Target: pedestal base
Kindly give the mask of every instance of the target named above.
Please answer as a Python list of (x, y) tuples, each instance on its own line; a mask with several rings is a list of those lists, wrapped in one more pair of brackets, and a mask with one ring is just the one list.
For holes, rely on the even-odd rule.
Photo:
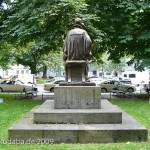
[[(35, 110), (33, 112), (33, 110), (29, 113), (23, 118), (9, 129), (8, 133), (8, 137), (9, 139), (12, 143), (18, 141), (25, 144), (42, 143), (42, 142), (46, 144), (50, 143), (98, 143), (119, 142), (125, 142), (132, 141), (136, 142), (147, 141), (148, 137), (148, 130), (144, 127), (138, 122), (126, 113), (121, 110), (122, 112), (122, 123), (120, 124), (33, 124), (33, 113)], [(112, 105), (111, 103), (107, 103), (107, 107), (111, 107)], [(106, 102), (102, 103), (102, 108), (105, 103)], [(49, 107), (50, 108), (51, 107), (47, 105), (47, 107)]]
[(101, 88), (98, 86), (55, 86), (54, 103), (54, 108), (57, 109), (97, 109), (101, 108)]
[(65, 123), (76, 124), (98, 124), (117, 124), (122, 123), (122, 111), (117, 107), (113, 105), (109, 105), (109, 102), (103, 100), (102, 102), (102, 106), (104, 106), (100, 109), (54, 109), (54, 102), (52, 101), (47, 101), (43, 104), (35, 111), (34, 110), (33, 118), (34, 123), (53, 123), (53, 124), (57, 123), (61, 124)]
[(60, 81), (59, 86), (96, 86), (96, 84), (91, 82), (61, 82)]

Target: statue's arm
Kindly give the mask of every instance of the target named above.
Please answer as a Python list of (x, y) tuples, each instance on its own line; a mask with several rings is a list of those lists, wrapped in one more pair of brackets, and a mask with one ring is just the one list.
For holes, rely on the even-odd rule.
[(90, 58), (92, 54), (91, 49), (92, 43), (91, 39), (87, 33), (88, 32), (85, 33), (86, 37), (86, 53), (88, 60)]
[(67, 36), (64, 42), (63, 53), (63, 60), (66, 61), (68, 56), (67, 47)]

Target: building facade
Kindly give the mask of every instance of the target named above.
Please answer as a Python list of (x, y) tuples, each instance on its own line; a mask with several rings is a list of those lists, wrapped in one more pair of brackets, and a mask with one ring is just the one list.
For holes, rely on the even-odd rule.
[(0, 69), (0, 77), (3, 78), (9, 79), (11, 76), (16, 75), (24, 75), (31, 74), (31, 69), (30, 71), (29, 67), (25, 67), (22, 65), (15, 65), (11, 66), (9, 69), (5, 70), (4, 71), (1, 67)]

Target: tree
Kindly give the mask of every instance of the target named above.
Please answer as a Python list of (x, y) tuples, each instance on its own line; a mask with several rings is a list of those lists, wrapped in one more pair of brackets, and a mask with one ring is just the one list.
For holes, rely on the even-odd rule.
[[(2, 36), (3, 30), (4, 29), (0, 28), (0, 67), (4, 69), (8, 69), (11, 62), (12, 64), (14, 61), (14, 50), (11, 44), (8, 44), (7, 41), (3, 40)], [(7, 18), (10, 12), (9, 10), (4, 9), (4, 7), (0, 7), (0, 26), (4, 25), (3, 24), (3, 21), (7, 20)], [(8, 0), (5, 1), (8, 3), (10, 3), (10, 1)], [(2, 0), (1, 2), (3, 2)]]
[(63, 71), (63, 53), (58, 51), (59, 52), (51, 52), (47, 55), (43, 55), (41, 60), (40, 61), (40, 65), (38, 65), (38, 70), (39, 72), (43, 71), (43, 78), (46, 78), (47, 76), (47, 70), (49, 69), (54, 71), (55, 72), (59, 72)]
[(150, 7), (149, 9), (150, 2), (147, 0), (137, 0), (136, 2), (133, 0), (111, 0), (113, 1), (105, 0), (101, 1), (97, 0), (89, 1), (91, 0), (86, 0), (87, 4), (91, 5), (90, 6), (90, 11), (94, 13), (94, 12), (101, 18), (97, 21), (93, 23), (98, 27), (98, 28), (102, 30), (103, 36), (102, 40), (99, 45), (98, 51), (100, 52), (102, 51), (106, 51), (110, 54), (109, 59), (114, 61), (112, 62), (114, 62), (118, 63), (121, 57), (128, 56), (132, 56), (132, 60), (128, 63), (132, 63), (136, 62), (136, 69), (141, 70), (146, 66), (150, 65), (150, 53), (149, 54), (150, 48), (150, 30), (149, 25), (150, 27), (150, 23), (148, 20), (150, 13)]
[(94, 69), (95, 67), (97, 71), (98, 70), (102, 72), (104, 72), (113, 73), (111, 72), (119, 74), (123, 72), (126, 66), (127, 58), (122, 58), (120, 59), (120, 63), (115, 63), (111, 60), (108, 60), (109, 55), (105, 53), (102, 55), (102, 63), (97, 63), (99, 64), (95, 63), (97, 64), (94, 63)]
[[(150, 15), (149, 2), (148, 0), (137, 0), (137, 3), (133, 0), (105, 0), (101, 1), (97, 0), (79, 0), (75, 1), (71, 0), (54, 0), (50, 1), (42, 0), (35, 0), (31, 1), (27, 0), (17, 0), (12, 3), (10, 3), (8, 19), (4, 19), (3, 23), (0, 28), (1, 32), (0, 35), (2, 39), (12, 44), (15, 49), (17, 54), (22, 55), (22, 49), (24, 49), (23, 53), (24, 57), (33, 56), (33, 54), (39, 57), (43, 55), (47, 55), (51, 51), (57, 51), (61, 47), (63, 47), (63, 39), (68, 30), (72, 28), (72, 23), (74, 18), (78, 17), (82, 18), (85, 25), (85, 28), (90, 35), (93, 41), (93, 46), (92, 50), (93, 54), (92, 60), (96, 62), (101, 62), (102, 53), (106, 52), (110, 54), (108, 59), (113, 61), (115, 63), (119, 63), (121, 57), (128, 56), (132, 56), (130, 63), (136, 62), (136, 69), (142, 70), (144, 66), (149, 66), (150, 62), (150, 42), (149, 15)], [(30, 54), (25, 56), (25, 48), (26, 50), (26, 54)], [(29, 58), (33, 62), (34, 58)], [(19, 62), (23, 63), (23, 59)]]
[(4, 40), (12, 44), (16, 51), (16, 59), (17, 63), (21, 63), (21, 64), (30, 66), (32, 73), (36, 73), (37, 60), (39, 60), (42, 55), (48, 55), (50, 51), (55, 51), (59, 50), (59, 47), (63, 47), (63, 39), (68, 30), (72, 29), (73, 22), (76, 17), (81, 17), (85, 23), (87, 29), (93, 27), (90, 23), (90, 19), (94, 19), (94, 15), (88, 15), (87, 5), (81, 0), (74, 1), (72, 0), (57, 0), (59, 1), (54, 0), (50, 1), (42, 0), (36, 0), (32, 1), (26, 0), (25, 1), (17, 0), (11, 5), (10, 12), (11, 12), (7, 20), (4, 21), (1, 27), (3, 31), (1, 34)]

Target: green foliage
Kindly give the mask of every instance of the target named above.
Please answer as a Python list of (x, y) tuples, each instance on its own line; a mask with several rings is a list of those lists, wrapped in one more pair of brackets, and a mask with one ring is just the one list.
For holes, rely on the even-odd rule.
[[(15, 47), (17, 62), (22, 64), (26, 64), (32, 68), (29, 61), (34, 62), (34, 64), (38, 65), (38, 62), (36, 60), (42, 59), (42, 55), (48, 55), (50, 51), (57, 51), (63, 47), (63, 40), (67, 33), (72, 27), (74, 18), (79, 17), (83, 19), (84, 27), (90, 35), (93, 43), (92, 48), (92, 54), (93, 52), (92, 61), (102, 63), (102, 55), (105, 51), (110, 55), (108, 60), (112, 60), (115, 63), (119, 63), (121, 58), (125, 56), (132, 56), (132, 60), (128, 63), (136, 62), (136, 69), (141, 70), (146, 66), (149, 66), (150, 52), (149, 53), (150, 45), (150, 30), (149, 28), (150, 24), (149, 20), (150, 12), (150, 2), (147, 0), (137, 0), (136, 2), (133, 0), (111, 0), (113, 1), (105, 0), (101, 1), (97, 0), (79, 0), (75, 1), (71, 0), (53, 0), (49, 1), (43, 0), (32, 0), (34, 1), (24, 0), (25, 1), (18, 0), (11, 3), (8, 1), (10, 8), (4, 11), (0, 9), (1, 12), (0, 17), (0, 36), (2, 40), (0, 42), (0, 47), (3, 42), (11, 43)], [(18, 59), (18, 55), (20, 57), (28, 59), (28, 63), (22, 59)]]
[[(12, 63), (14, 59), (12, 57), (13, 53), (14, 53), (11, 45), (9, 44), (4, 40), (3, 40), (2, 36), (3, 34), (3, 30), (4, 29), (0, 28), (0, 65), (3, 69), (7, 69), (8, 68), (10, 63)], [(9, 15), (9, 10), (6, 10), (1, 7), (0, 8), (0, 26), (4, 25), (3, 24), (3, 21), (7, 20), (7, 16)], [(9, 0), (7, 0), (7, 3), (9, 3)]]
[[(95, 29), (89, 20), (97, 18), (92, 14), (88, 14), (88, 7), (83, 0), (74, 1), (72, 0), (52, 0), (54, 1), (38, 0), (31, 1), (27, 0), (23, 1), (18, 0), (13, 3), (11, 7), (10, 12), (7, 19), (3, 21), (3, 25), (1, 27), (1, 31), (2, 29), (1, 35), (3, 39), (12, 44), (16, 49), (16, 59), (17, 63), (30, 66), (31, 70), (37, 66), (38, 62), (37, 60), (42, 59), (42, 55), (48, 55), (52, 51), (58, 51), (60, 47), (63, 48), (63, 40), (67, 32), (72, 28), (74, 21), (75, 17), (81, 17), (83, 21), (86, 26), (86, 29), (95, 32)], [(37, 65), (32, 66), (30, 65), (34, 63)], [(36, 73), (36, 69), (32, 71)], [(96, 34), (93, 34), (93, 38), (94, 36)]]
[(12, 50), (12, 46), (6, 42), (2, 42), (4, 43), (0, 43), (0, 64), (1, 68), (6, 69), (8, 69), (10, 64), (14, 62), (14, 54), (15, 52), (13, 48)]
[(21, 45), (26, 46), (29, 42), (33, 42), (31, 48), (32, 49), (41, 50), (39, 51), (44, 51), (45, 54), (51, 50), (56, 50), (56, 49), (60, 43), (62, 46), (62, 36), (71, 26), (74, 18), (78, 16), (84, 16), (80, 13), (86, 10), (86, 5), (80, 5), (83, 3), (80, 1), (63, 0), (57, 1), (38, 1), (36, 0), (32, 1), (26, 0), (24, 1), (17, 1), (12, 8), (11, 13), (6, 21), (4, 21), (4, 25), (2, 27), (5, 31), (3, 36), (7, 38), (9, 35), (9, 41), (15, 45), (16, 46)]
[(39, 72), (46, 70), (45, 71), (45, 76), (43, 75), (44, 78), (46, 78), (47, 74), (47, 68), (51, 68), (54, 72), (59, 72), (63, 70), (64, 68), (62, 64), (63, 64), (63, 56), (62, 52), (57, 51), (59, 52), (51, 52), (47, 55), (42, 55), (38, 62), (39, 65), (38, 65), (36, 70)]
[(137, 69), (141, 70), (144, 66), (149, 66), (149, 64), (143, 62), (146, 60), (150, 59), (150, 53), (145, 51), (150, 48), (150, 28), (149, 30), (150, 24), (149, 19), (150, 11), (149, 6), (150, 8), (150, 2), (146, 0), (139, 0), (135, 2), (134, 0), (115, 0), (111, 1), (105, 0), (101, 1), (95, 0), (94, 1), (86, 0), (87, 3), (91, 6), (89, 11), (94, 12), (100, 17), (100, 19), (96, 24), (98, 28), (102, 30), (102, 32), (104, 35), (101, 44), (99, 48), (99, 51), (106, 51), (110, 54), (109, 59), (113, 60), (113, 61), (118, 63), (120, 58), (124, 56), (132, 55), (133, 56), (132, 63), (138, 60)]
[(98, 69), (99, 69), (99, 71), (105, 72), (109, 72), (110, 73), (116, 71), (119, 73), (123, 73), (121, 72), (125, 69), (126, 65), (126, 58), (121, 58), (119, 63), (115, 63), (111, 60), (108, 60), (109, 55), (105, 53), (102, 55), (102, 62), (97, 64), (94, 63), (94, 67)]

